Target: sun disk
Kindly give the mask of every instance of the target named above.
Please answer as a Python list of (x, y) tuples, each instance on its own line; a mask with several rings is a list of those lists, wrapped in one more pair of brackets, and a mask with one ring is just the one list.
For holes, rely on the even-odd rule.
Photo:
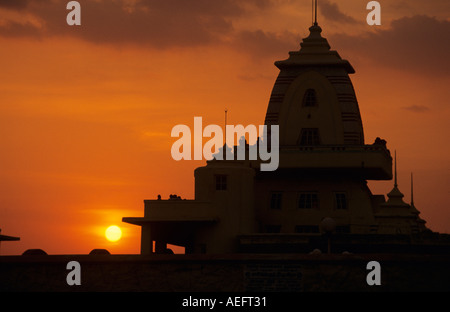
[(114, 225), (112, 225), (107, 228), (105, 232), (105, 236), (109, 241), (114, 242), (118, 241), (121, 237), (122, 236), (122, 232), (120, 228), (118, 226)]

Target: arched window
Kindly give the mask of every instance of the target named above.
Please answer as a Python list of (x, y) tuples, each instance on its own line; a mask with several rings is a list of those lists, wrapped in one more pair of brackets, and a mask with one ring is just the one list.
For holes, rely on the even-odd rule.
[(316, 93), (314, 89), (307, 89), (305, 92), (302, 105), (306, 107), (310, 107), (317, 106), (317, 98)]

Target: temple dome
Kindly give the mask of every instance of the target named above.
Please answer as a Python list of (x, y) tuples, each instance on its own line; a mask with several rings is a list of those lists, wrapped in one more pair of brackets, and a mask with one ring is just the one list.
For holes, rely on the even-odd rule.
[(322, 30), (320, 26), (314, 25), (309, 28), (310, 35), (301, 42), (299, 51), (290, 51), (288, 59), (275, 62), (280, 71), (271, 94), (265, 120), (265, 125), (280, 125), (280, 149), (284, 146), (307, 145), (364, 145), (364, 139), (363, 128), (358, 104), (353, 86), (348, 74), (356, 72), (347, 60), (342, 59), (336, 51), (330, 49), (327, 39), (321, 36)]

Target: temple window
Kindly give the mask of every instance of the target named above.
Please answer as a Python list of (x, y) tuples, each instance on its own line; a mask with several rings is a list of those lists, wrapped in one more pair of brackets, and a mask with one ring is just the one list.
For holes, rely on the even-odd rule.
[(301, 209), (318, 209), (319, 206), (318, 195), (317, 193), (301, 193), (299, 197), (298, 208)]
[(340, 210), (347, 209), (347, 203), (346, 194), (344, 193), (335, 193), (335, 205), (336, 209)]
[(305, 128), (301, 130), (300, 142), (298, 143), (305, 146), (312, 145), (320, 145), (319, 132), (318, 128)]
[(274, 192), (271, 194), (270, 207), (272, 209), (277, 209), (277, 210), (281, 209), (282, 193), (280, 192)]
[(225, 175), (215, 175), (216, 185), (216, 190), (227, 190), (227, 176)]
[(314, 89), (307, 89), (305, 92), (302, 105), (306, 107), (312, 107), (317, 106), (317, 98), (316, 93)]

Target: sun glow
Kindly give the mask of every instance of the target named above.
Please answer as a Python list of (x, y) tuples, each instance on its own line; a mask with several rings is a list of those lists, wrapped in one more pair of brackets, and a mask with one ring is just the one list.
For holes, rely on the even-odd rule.
[(122, 235), (122, 231), (121, 230), (118, 226), (114, 225), (112, 225), (108, 227), (105, 232), (105, 236), (107, 240), (112, 242), (116, 242), (120, 239)]

